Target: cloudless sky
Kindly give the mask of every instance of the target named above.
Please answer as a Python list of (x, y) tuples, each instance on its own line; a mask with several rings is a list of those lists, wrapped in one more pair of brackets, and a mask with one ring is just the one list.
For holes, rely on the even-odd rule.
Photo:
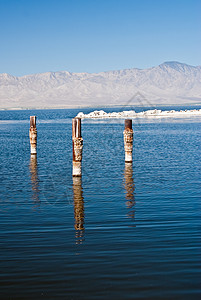
[(193, 65), (201, 65), (201, 0), (0, 0), (0, 73), (7, 73), (18, 76), (35, 73), (66, 70), (72, 72), (96, 72), (129, 68), (145, 68), (154, 66), (166, 61), (178, 61)]

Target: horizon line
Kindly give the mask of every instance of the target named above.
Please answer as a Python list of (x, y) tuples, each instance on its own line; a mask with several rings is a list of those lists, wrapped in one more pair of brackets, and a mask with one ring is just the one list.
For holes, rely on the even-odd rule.
[(115, 72), (127, 70), (134, 70), (132, 69), (141, 70), (147, 70), (158, 67), (162, 65), (173, 63), (190, 66), (191, 67), (200, 67), (201, 65), (191, 65), (183, 62), (175, 61), (164, 61), (164, 62), (154, 66), (146, 68), (137, 68), (137, 67), (121, 69), (113, 69), (105, 71), (95, 72), (73, 72), (65, 70), (51, 71), (41, 72), (37, 73), (23, 74), (25, 75), (16, 76), (9, 73), (3, 72), (5, 73), (0, 73), (0, 75), (7, 75), (18, 78), (22, 78), (23, 77), (37, 75), (49, 73), (53, 73), (66, 72), (72, 74), (98, 74), (102, 73)]

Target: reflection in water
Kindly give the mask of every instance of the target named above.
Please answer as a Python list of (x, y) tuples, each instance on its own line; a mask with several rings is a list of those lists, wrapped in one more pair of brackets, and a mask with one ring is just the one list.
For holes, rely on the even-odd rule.
[(134, 195), (135, 187), (133, 177), (133, 170), (132, 163), (125, 163), (124, 178), (124, 184), (126, 192), (126, 204), (129, 210), (128, 215), (127, 213), (128, 217), (135, 219), (135, 210), (134, 208), (135, 204), (135, 199)]
[(75, 225), (74, 225), (76, 232), (76, 244), (81, 244), (84, 240), (84, 202), (82, 186), (82, 178), (80, 177), (73, 177), (73, 188), (74, 206), (74, 211)]
[(38, 177), (37, 160), (37, 156), (35, 155), (31, 155), (30, 158), (30, 162), (29, 166), (31, 179), (32, 189), (32, 197), (34, 204), (36, 204), (38, 207), (40, 203), (39, 196), (39, 182)]

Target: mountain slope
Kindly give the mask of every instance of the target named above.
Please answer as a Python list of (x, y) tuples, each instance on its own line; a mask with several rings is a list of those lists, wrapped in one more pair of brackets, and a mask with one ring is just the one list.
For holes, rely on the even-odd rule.
[(50, 72), (19, 77), (12, 76), (7, 74), (0, 74), (0, 108), (50, 108), (63, 107), (112, 105), (153, 104), (159, 104), (163, 105), (172, 104), (201, 104), (201, 66), (196, 67), (181, 63), (175, 62), (166, 62), (158, 66), (147, 69), (128, 69), (124, 70), (95, 73), (71, 73), (66, 71), (60, 72)]

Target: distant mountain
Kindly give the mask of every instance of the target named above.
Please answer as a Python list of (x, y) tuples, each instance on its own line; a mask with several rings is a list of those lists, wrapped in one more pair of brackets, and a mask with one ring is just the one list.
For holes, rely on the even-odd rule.
[(96, 73), (71, 73), (66, 71), (58, 72), (50, 72), (19, 77), (12, 76), (8, 74), (0, 74), (0, 108), (60, 108), (82, 106), (102, 106), (109, 105), (113, 106), (118, 105), (164, 105), (197, 104), (201, 104), (201, 66), (191, 66), (183, 63), (175, 62), (166, 62), (156, 67), (145, 69), (129, 69)]

